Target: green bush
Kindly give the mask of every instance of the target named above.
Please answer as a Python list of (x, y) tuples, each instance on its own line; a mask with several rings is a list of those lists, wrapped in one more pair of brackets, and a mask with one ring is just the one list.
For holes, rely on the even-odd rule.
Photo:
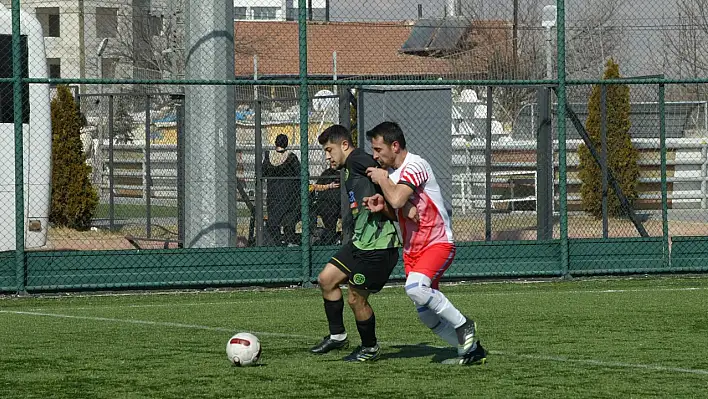
[[(607, 89), (606, 106), (608, 167), (621, 187), (623, 193), (627, 198), (630, 204), (637, 198), (637, 191), (639, 172), (638, 161), (638, 152), (632, 145), (629, 134), (630, 124), (630, 100), (629, 87), (625, 85), (608, 85)], [(588, 148), (584, 144), (579, 147), (580, 168), (579, 175), (582, 182), (581, 187), (581, 194), (583, 210), (597, 217), (602, 217), (602, 181), (601, 168), (592, 156)], [(588, 106), (588, 117), (586, 123), (586, 129), (599, 157), (601, 154), (601, 89), (600, 85), (595, 85), (592, 90)], [(608, 179), (608, 215), (613, 216), (622, 216), (626, 214), (621, 205), (618, 197)], [(606, 64), (604, 79), (620, 78), (619, 65), (611, 59)]]
[(52, 187), (50, 221), (54, 226), (84, 230), (90, 227), (90, 223), (98, 204), (98, 195), (90, 181), (91, 167), (86, 164), (80, 137), (81, 118), (76, 104), (69, 89), (65, 86), (58, 86), (56, 96), (51, 103), (52, 143)]

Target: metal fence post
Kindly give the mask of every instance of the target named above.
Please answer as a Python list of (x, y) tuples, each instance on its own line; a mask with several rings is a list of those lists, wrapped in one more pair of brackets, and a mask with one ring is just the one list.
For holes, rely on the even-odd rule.
[(607, 85), (601, 85), (601, 163), (602, 185), (602, 220), (603, 238), (608, 238), (608, 180), (607, 176), (608, 172), (607, 135)]
[[(113, 231), (115, 227), (114, 225), (115, 215), (114, 178), (114, 97), (111, 93), (109, 96), (109, 109), (108, 132), (109, 143), (108, 146), (109, 182), (109, 231)], [(102, 139), (99, 143), (99, 147), (103, 146)]]
[[(553, 168), (553, 145), (550, 101), (551, 99), (551, 89), (547, 87), (538, 88), (537, 94), (538, 112), (537, 117), (538, 121), (537, 140), (537, 150), (536, 154), (537, 162), (536, 174), (537, 178), (536, 202), (537, 218), (537, 240), (546, 240), (552, 238), (553, 228), (553, 183), (554, 179)], [(536, 118), (532, 118), (532, 125)]]
[(708, 179), (708, 147), (704, 143), (701, 147), (701, 209), (706, 209), (708, 205), (708, 188), (707, 186), (708, 184), (706, 180)]
[(264, 221), (263, 208), (263, 175), (262, 164), (263, 160), (262, 125), (261, 113), (262, 111), (262, 104), (260, 100), (255, 100), (254, 109), (255, 113), (254, 117), (255, 121), (255, 161), (254, 165), (255, 171), (255, 193), (254, 216), (254, 226), (256, 238), (256, 245), (259, 246), (263, 245), (263, 225)]
[(301, 240), (302, 272), (302, 281), (303, 285), (309, 285), (311, 277), (311, 251), (310, 238), (309, 195), (309, 105), (307, 55), (307, 43), (306, 2), (300, 1), (298, 4), (298, 30), (299, 52), (299, 79), (300, 119), (299, 123), (300, 131), (301, 167), (300, 174), (301, 198), (302, 232)]
[(560, 263), (562, 276), (566, 277), (570, 275), (569, 266), (568, 212), (567, 205), (567, 160), (566, 137), (566, 82), (565, 59), (566, 55), (565, 42), (565, 0), (556, 0), (557, 12), (557, 21), (556, 25), (557, 37), (557, 72), (558, 87), (557, 92), (558, 120), (557, 124), (558, 134), (559, 168), (559, 189), (560, 221)]
[(491, 241), (492, 227), (492, 172), (492, 122), (493, 100), (493, 90), (492, 86), (487, 86), (487, 93), (486, 137), (485, 144), (485, 198), (485, 241)]
[(151, 176), (151, 150), (150, 152), (151, 134), (150, 95), (146, 95), (145, 100), (145, 161), (144, 178), (145, 190), (146, 212), (146, 232), (147, 238), (151, 238), (151, 187), (152, 183)]
[(24, 151), (23, 124), (23, 101), (22, 66), (23, 50), (20, 26), (20, 0), (12, 0), (11, 14), (12, 24), (12, 47), (13, 103), (14, 138), (14, 153), (15, 179), (14, 183), (15, 195), (15, 239), (16, 285), (18, 294), (24, 293), (26, 277), (25, 264), (25, 239), (24, 234), (25, 230), (24, 213), (24, 170), (23, 155)]
[(184, 156), (185, 152), (184, 137), (184, 95), (175, 95), (176, 107), (176, 120), (177, 142), (177, 202), (178, 224), (178, 247), (183, 249), (185, 236), (185, 224), (184, 179)]
[(669, 267), (670, 265), (668, 218), (667, 166), (666, 130), (665, 105), (665, 86), (662, 82), (659, 86), (660, 140), (661, 168), (661, 194), (662, 216), (662, 240), (664, 267)]

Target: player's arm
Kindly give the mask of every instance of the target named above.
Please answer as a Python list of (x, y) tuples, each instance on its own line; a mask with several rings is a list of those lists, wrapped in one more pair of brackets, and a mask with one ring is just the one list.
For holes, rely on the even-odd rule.
[(387, 218), (392, 221), (397, 221), (397, 214), (394, 208), (389, 205), (385, 199), (383, 199), (384, 207), (383, 211), (382, 209), (382, 214)]
[[(365, 197), (363, 201), (365, 207), (374, 213), (382, 213), (388, 218), (393, 221), (398, 221), (398, 213), (386, 201), (382, 195), (378, 193), (371, 197)], [(411, 220), (417, 223), (421, 221), (416, 206), (409, 201), (408, 200), (401, 209), (403, 217)]]
[(372, 181), (380, 187), (386, 200), (393, 208), (398, 209), (402, 208), (407, 202), (409, 197), (414, 193), (415, 185), (409, 182), (403, 180), (397, 184), (392, 181), (388, 176), (388, 172), (386, 170), (370, 167), (367, 170), (367, 174)]

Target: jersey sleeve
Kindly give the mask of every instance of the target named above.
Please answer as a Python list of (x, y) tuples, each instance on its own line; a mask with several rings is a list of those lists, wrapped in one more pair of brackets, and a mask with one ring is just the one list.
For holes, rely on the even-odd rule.
[(398, 183), (400, 184), (404, 184), (410, 187), (414, 190), (422, 185), (427, 182), (429, 177), (426, 166), (423, 162), (415, 161), (410, 163), (405, 167), (400, 176)]
[(358, 175), (367, 176), (366, 171), (368, 167), (379, 167), (379, 165), (374, 159), (374, 158), (367, 154), (362, 154), (353, 158), (351, 164), (351, 170), (353, 174)]

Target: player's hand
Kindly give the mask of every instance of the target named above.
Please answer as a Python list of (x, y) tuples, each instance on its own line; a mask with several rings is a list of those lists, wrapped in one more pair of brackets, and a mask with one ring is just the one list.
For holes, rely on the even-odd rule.
[(340, 183), (336, 182), (332, 182), (328, 184), (328, 188), (331, 189), (336, 189), (340, 187)]
[(385, 206), (385, 202), (384, 197), (380, 194), (375, 194), (370, 197), (364, 197), (362, 202), (365, 207), (370, 211), (375, 213), (384, 211)]
[(420, 221), (420, 217), (418, 212), (416, 206), (407, 201), (402, 209), (402, 212), (405, 218), (407, 218), (415, 222), (415, 223), (419, 223)]
[(378, 168), (372, 167), (368, 167), (366, 171), (367, 175), (372, 181), (374, 183), (378, 185), (380, 185), (382, 181), (384, 181), (389, 178), (388, 173), (385, 169)]

